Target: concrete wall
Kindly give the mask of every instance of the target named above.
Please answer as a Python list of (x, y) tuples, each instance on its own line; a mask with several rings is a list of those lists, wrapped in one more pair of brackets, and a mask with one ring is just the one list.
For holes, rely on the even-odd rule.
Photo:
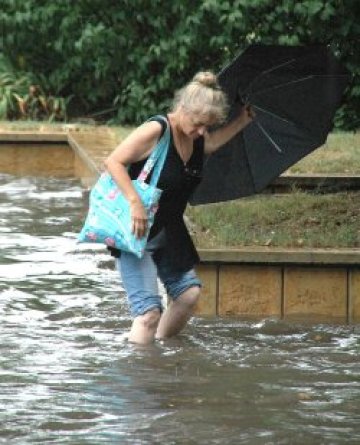
[(75, 156), (74, 152), (67, 143), (56, 143), (56, 144), (32, 142), (21, 142), (14, 144), (13, 143), (1, 142), (0, 168), (0, 172), (15, 175), (26, 175), (55, 176), (60, 178), (69, 177), (74, 177), (74, 160)]
[(337, 266), (331, 265), (299, 265), (295, 264), (271, 265), (261, 264), (261, 259), (259, 255), (259, 264), (224, 263), (210, 264), (203, 263), (197, 267), (197, 271), (204, 284), (202, 297), (197, 308), (197, 314), (208, 316), (229, 316), (258, 317), (275, 316), (287, 319), (298, 320), (337, 320), (341, 322), (360, 322), (360, 265)]
[(96, 180), (98, 172), (95, 166), (90, 163), (86, 162), (84, 152), (78, 147), (74, 138), (69, 138), (67, 134), (58, 135), (40, 134), (20, 134), (12, 135), (2, 134), (0, 141), (0, 172), (8, 174), (66, 178), (71, 177), (79, 178), (82, 184), (86, 188), (90, 188)]
[(75, 154), (74, 161), (74, 175), (75, 177), (80, 179), (81, 183), (85, 188), (89, 189), (94, 183), (94, 172), (87, 164), (86, 165), (78, 154)]

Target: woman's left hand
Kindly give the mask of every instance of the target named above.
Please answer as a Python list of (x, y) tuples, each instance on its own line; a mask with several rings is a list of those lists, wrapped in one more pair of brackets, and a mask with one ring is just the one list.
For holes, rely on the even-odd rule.
[(210, 133), (205, 134), (205, 153), (208, 154), (213, 153), (229, 141), (233, 137), (239, 132), (241, 131), (255, 119), (256, 115), (255, 111), (250, 104), (246, 104), (240, 108), (240, 103), (239, 105), (237, 117), (233, 119), (226, 125), (221, 127)]
[(244, 127), (250, 123), (255, 119), (256, 115), (256, 114), (253, 108), (250, 104), (247, 104), (242, 107), (240, 114), (240, 118), (244, 124)]

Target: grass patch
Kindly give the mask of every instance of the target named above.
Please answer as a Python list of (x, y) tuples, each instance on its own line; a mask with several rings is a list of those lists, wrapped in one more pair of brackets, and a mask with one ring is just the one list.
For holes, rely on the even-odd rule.
[(338, 248), (347, 248), (360, 247), (360, 192), (342, 193), (322, 195), (315, 195), (298, 191), (287, 195), (260, 195), (226, 203), (213, 204), (204, 206), (189, 207), (186, 214), (191, 223), (191, 228), (195, 242), (199, 248), (258, 246)]
[(326, 143), (291, 167), (286, 173), (294, 174), (305, 173), (335, 173), (360, 174), (360, 133), (341, 132), (343, 133), (333, 133), (329, 135)]

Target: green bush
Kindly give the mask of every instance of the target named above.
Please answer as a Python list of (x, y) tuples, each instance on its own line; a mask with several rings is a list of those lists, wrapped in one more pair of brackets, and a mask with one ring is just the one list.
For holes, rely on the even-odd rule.
[(16, 119), (45, 120), (53, 121), (54, 120), (66, 120), (66, 111), (67, 101), (63, 98), (51, 96), (46, 94), (43, 89), (36, 81), (33, 75), (29, 73), (14, 70), (11, 65), (4, 57), (0, 57), (0, 119), (4, 120), (7, 119), (11, 120)]
[(0, 61), (0, 119), (11, 119), (21, 114), (21, 109), (23, 105), (22, 97), (27, 94), (29, 86), (32, 82), (29, 75), (21, 75), (14, 73), (9, 64), (2, 58)]
[(252, 42), (288, 44), (302, 44), (325, 43), (342, 59), (353, 76), (353, 83), (346, 92), (345, 103), (336, 118), (337, 125), (345, 129), (358, 127), (360, 122), (360, 56), (357, 48), (360, 35), (358, 0), (227, 0), (123, 0), (116, 2), (108, 0), (80, 0), (75, 2), (68, 0), (3, 0), (0, 15), (0, 31), (3, 38), (2, 47), (5, 54), (18, 69), (41, 75), (44, 80), (43, 87), (54, 95), (66, 97), (73, 95), (71, 109), (73, 113), (96, 113), (106, 119), (112, 117), (122, 123), (137, 123), (152, 113), (166, 111), (174, 91), (200, 69), (209, 68), (217, 71), (239, 51)]

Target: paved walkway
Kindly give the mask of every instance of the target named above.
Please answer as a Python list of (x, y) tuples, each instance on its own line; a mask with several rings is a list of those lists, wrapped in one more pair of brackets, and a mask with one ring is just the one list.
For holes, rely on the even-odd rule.
[(113, 150), (117, 146), (118, 142), (114, 132), (110, 129), (106, 127), (100, 127), (87, 131), (77, 131), (69, 130), (68, 137), (69, 143), (75, 151), (77, 151), (82, 158), (87, 157), (90, 162), (94, 165), (99, 172), (103, 170), (103, 161)]
[(114, 149), (118, 145), (118, 140), (114, 132), (107, 127), (98, 127), (90, 131), (80, 131), (70, 130), (68, 133), (68, 142), (75, 152), (91, 172), (95, 179), (90, 183), (94, 183), (97, 177), (103, 170), (103, 161)]

